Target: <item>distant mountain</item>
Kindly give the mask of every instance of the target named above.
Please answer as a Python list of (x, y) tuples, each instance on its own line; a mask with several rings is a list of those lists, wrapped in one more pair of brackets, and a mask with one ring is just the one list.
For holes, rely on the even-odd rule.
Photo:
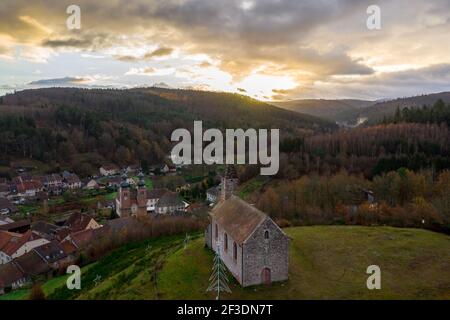
[(413, 108), (421, 107), (425, 105), (430, 106), (440, 99), (446, 103), (450, 103), (450, 92), (443, 92), (439, 93), (396, 99), (382, 102), (378, 102), (368, 107), (358, 110), (351, 110), (343, 111), (336, 116), (340, 119), (344, 119), (351, 123), (355, 123), (362, 119), (370, 124), (376, 123), (380, 121), (385, 117), (392, 116), (398, 108), (402, 109), (406, 107)]
[(76, 85), (83, 84), (87, 79), (75, 77), (63, 77), (65, 78), (45, 79), (30, 82), (29, 85), (54, 86), (72, 86)]
[(164, 82), (161, 82), (153, 84), (153, 86), (151, 87), (157, 88), (172, 89), (174, 88), (172, 87), (166, 83)]
[(299, 100), (272, 102), (271, 104), (288, 110), (311, 115), (338, 122), (347, 120), (345, 116), (341, 116), (342, 112), (356, 112), (374, 104), (374, 101), (357, 100), (349, 99), (335, 100), (313, 99), (302, 99)]
[(392, 116), (398, 108), (402, 109), (406, 107), (413, 108), (421, 107), (425, 105), (432, 106), (439, 98), (446, 103), (450, 103), (450, 92), (439, 93), (387, 100), (385, 99), (375, 101), (355, 100), (348, 99), (338, 100), (307, 99), (303, 100), (297, 100), (281, 102), (272, 102), (273, 105), (289, 110), (315, 116), (334, 121), (341, 124), (354, 125), (365, 123), (374, 124), (379, 122), (385, 117)]

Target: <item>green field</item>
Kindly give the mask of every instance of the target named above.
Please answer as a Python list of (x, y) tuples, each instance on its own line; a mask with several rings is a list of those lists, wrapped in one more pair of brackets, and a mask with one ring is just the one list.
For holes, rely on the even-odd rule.
[[(290, 255), (290, 277), (288, 281), (267, 286), (260, 286), (242, 289), (234, 280), (230, 278), (232, 293), (223, 295), (223, 299), (450, 299), (450, 237), (445, 235), (423, 230), (381, 227), (318, 226), (289, 228), (285, 230), (292, 239)], [(125, 246), (97, 262), (82, 269), (82, 291), (69, 291), (64, 287), (65, 277), (57, 278), (46, 283), (43, 287), (50, 299), (213, 299), (215, 295), (205, 292), (210, 274), (213, 254), (204, 248), (202, 235), (194, 235), (185, 250), (183, 243), (184, 236), (163, 238)], [(367, 266), (376, 264), (381, 268), (381, 290), (370, 291), (366, 288)], [(15, 299), (26, 298), (28, 293), (19, 294), (24, 290), (4, 296), (3, 298)], [(101, 279), (97, 286), (93, 281), (98, 275)]]

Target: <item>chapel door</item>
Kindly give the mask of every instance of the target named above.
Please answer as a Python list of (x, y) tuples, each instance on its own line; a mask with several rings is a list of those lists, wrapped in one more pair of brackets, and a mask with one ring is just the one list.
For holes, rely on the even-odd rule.
[(266, 284), (271, 284), (271, 272), (269, 268), (264, 268), (262, 271), (261, 278), (262, 276), (262, 283), (268, 285)]

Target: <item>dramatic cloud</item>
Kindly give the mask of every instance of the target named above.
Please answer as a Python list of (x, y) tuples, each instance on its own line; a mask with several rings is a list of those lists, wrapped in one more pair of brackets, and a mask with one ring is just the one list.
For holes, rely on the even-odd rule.
[(49, 86), (62, 86), (77, 85), (81, 85), (86, 83), (90, 80), (86, 78), (72, 77), (63, 77), (65, 78), (49, 79), (44, 79), (30, 82), (29, 85), (33, 85), (38, 86), (36, 85)]
[(0, 59), (18, 59), (49, 64), (56, 59), (77, 59), (72, 54), (77, 54), (85, 60), (94, 59), (89, 57), (101, 56), (105, 62), (86, 67), (85, 62), (76, 63), (77, 67), (101, 68), (117, 76), (122, 76), (127, 85), (146, 76), (178, 86), (191, 86), (245, 93), (256, 97), (285, 98), (315, 97), (322, 95), (333, 98), (344, 97), (367, 97), (374, 98), (450, 88), (446, 87), (447, 75), (445, 66), (450, 64), (450, 2), (446, 0), (423, 1), (419, 0), (377, 0), (382, 16), (382, 30), (371, 31), (366, 28), (367, 8), (374, 1), (334, 0), (152, 0), (105, 1), (101, 3), (85, 0), (76, 1), (81, 8), (82, 30), (67, 30), (67, 2), (47, 0), (34, 1), (22, 0), (3, 0), (0, 4)]
[(175, 49), (171, 48), (162, 47), (157, 49), (150, 52), (148, 52), (141, 56), (123, 55), (117, 55), (113, 58), (115, 58), (122, 61), (129, 62), (134, 62), (146, 60), (151, 60), (155, 58), (163, 57), (171, 55)]

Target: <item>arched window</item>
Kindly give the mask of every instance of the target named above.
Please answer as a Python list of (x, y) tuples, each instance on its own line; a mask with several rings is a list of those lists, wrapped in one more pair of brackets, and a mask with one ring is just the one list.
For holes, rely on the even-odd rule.
[(228, 238), (227, 233), (224, 233), (224, 247), (225, 253), (228, 249)]
[(264, 234), (264, 239), (268, 240), (269, 238), (269, 232), (267, 229)]
[(237, 246), (235, 242), (234, 241), (233, 248), (233, 257), (234, 261), (237, 261)]
[(218, 238), (218, 226), (219, 225), (215, 224), (215, 237), (216, 241)]

